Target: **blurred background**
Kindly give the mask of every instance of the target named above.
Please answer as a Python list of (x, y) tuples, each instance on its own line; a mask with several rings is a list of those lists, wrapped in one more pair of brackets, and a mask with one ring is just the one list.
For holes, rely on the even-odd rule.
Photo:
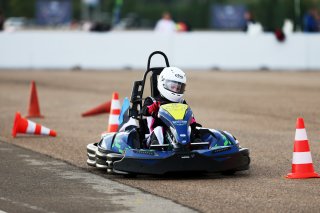
[(264, 31), (272, 31), (282, 27), (286, 19), (292, 21), (295, 30), (303, 30), (308, 31), (308, 25), (311, 20), (307, 20), (308, 16), (314, 16), (319, 26), (319, 14), (320, 0), (151, 0), (136, 0), (132, 1), (126, 0), (21, 0), (0, 0), (0, 6), (2, 19), (4, 18), (8, 25), (22, 26), (26, 28), (53, 27), (57, 28), (68, 27), (72, 29), (79, 24), (88, 21), (111, 27), (119, 27), (127, 29), (153, 29), (157, 21), (164, 11), (171, 12), (173, 20), (187, 23), (194, 30), (241, 30), (246, 20), (245, 12), (250, 12), (253, 19), (262, 24)]
[[(85, 49), (90, 49), (98, 54), (105, 54), (92, 46), (100, 44), (100, 48), (111, 50), (115, 53), (136, 50), (142, 47), (146, 50), (133, 53), (142, 54), (145, 59), (147, 53), (156, 50), (166, 51), (176, 64), (189, 68), (212, 69), (319, 69), (320, 65), (311, 57), (319, 52), (309, 48), (315, 43), (319, 43), (317, 34), (320, 29), (320, 0), (151, 0), (29, 0), (0, 0), (0, 31), (12, 33), (32, 32), (33, 42), (29, 33), (27, 40), (13, 40), (6, 35), (0, 36), (0, 45), (5, 46), (10, 49), (3, 49), (7, 54), (15, 43), (32, 43), (33, 47), (23, 46), (30, 49), (29, 57), (19, 58), (16, 53), (12, 53), (13, 58), (6, 54), (0, 62), (0, 68), (83, 68), (102, 69), (143, 68), (142, 64), (126, 61), (119, 65), (108, 63), (102, 64), (99, 57), (94, 61), (82, 64), (89, 57), (83, 56), (68, 64), (64, 61), (66, 57), (52, 65), (46, 65), (33, 51), (45, 51), (36, 46), (41, 44), (51, 42), (56, 43), (52, 39), (63, 36), (59, 39), (67, 44), (65, 51), (70, 54), (74, 54)], [(112, 35), (106, 34), (109, 39), (105, 40), (100, 37), (84, 36), (78, 41), (74, 34), (72, 39), (67, 32), (79, 33), (81, 32), (112, 33), (116, 32), (127, 33), (127, 38), (118, 39), (114, 40)], [(188, 46), (194, 49), (196, 45), (206, 56), (211, 54), (213, 58), (211, 62), (203, 58), (192, 64), (185, 64), (200, 54), (190, 55), (193, 51), (186, 50), (183, 58), (178, 50)], [(246, 63), (244, 59), (232, 56), (233, 52), (238, 49), (238, 45), (249, 50), (243, 54), (257, 63)], [(283, 53), (282, 57), (289, 53), (283, 60), (276, 55), (275, 58), (279, 61), (272, 64), (268, 58), (274, 53)], [(166, 34), (180, 32), (167, 38), (150, 33), (155, 31)], [(52, 31), (65, 32), (64, 36), (57, 34), (52, 38)], [(57, 51), (52, 46), (50, 53), (59, 58)], [(134, 47), (125, 41), (139, 42), (139, 46)], [(47, 32), (39, 37), (39, 31)], [(281, 62), (290, 58), (294, 61)], [(125, 58), (126, 56), (119, 53), (119, 57)], [(144, 60), (138, 57), (133, 56), (137, 60)], [(191, 35), (180, 35), (184, 32)], [(26, 63), (15, 63), (22, 60)], [(196, 42), (205, 39), (206, 42)], [(43, 62), (37, 65), (37, 60)], [(76, 45), (80, 43), (85, 44), (82, 46)], [(216, 52), (226, 55), (220, 56)], [(207, 43), (213, 45), (207, 47)], [(62, 46), (59, 52), (63, 52)], [(244, 53), (238, 52), (238, 56)], [(292, 59), (292, 53), (296, 53)], [(230, 66), (224, 66), (230, 62)], [(211, 33), (211, 38), (207, 33)], [(136, 36), (141, 38), (136, 40)], [(270, 46), (274, 47), (271, 51)], [(281, 48), (278, 43), (282, 44)]]

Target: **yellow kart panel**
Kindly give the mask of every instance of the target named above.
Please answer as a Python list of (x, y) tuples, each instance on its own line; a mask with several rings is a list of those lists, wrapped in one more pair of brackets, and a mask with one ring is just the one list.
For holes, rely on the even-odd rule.
[(160, 106), (164, 109), (173, 117), (177, 120), (181, 120), (183, 119), (187, 109), (188, 109), (188, 105), (179, 103), (174, 103), (170, 104), (167, 104)]

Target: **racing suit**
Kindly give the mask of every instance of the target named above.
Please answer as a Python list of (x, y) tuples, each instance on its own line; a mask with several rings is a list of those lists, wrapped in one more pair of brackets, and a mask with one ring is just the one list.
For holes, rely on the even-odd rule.
[[(146, 146), (148, 147), (152, 144), (163, 144), (164, 142), (164, 138), (163, 134), (165, 130), (164, 127), (165, 126), (163, 122), (157, 117), (159, 109), (160, 106), (166, 104), (172, 103), (174, 102), (168, 100), (160, 95), (155, 97), (148, 97), (146, 98), (142, 108), (142, 114), (147, 117), (147, 123), (150, 134), (146, 136)], [(190, 122), (191, 130), (191, 137), (192, 139), (196, 138), (200, 138), (199, 133), (200, 132), (196, 129), (197, 125), (201, 127), (201, 125), (197, 123), (194, 117), (193, 116), (191, 123)], [(181, 99), (180, 103), (187, 104), (185, 100)]]

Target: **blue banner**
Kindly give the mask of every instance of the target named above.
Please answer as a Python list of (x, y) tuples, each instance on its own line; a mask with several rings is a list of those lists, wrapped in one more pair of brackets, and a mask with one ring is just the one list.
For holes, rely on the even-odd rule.
[(37, 0), (36, 7), (36, 20), (38, 24), (43, 25), (58, 25), (67, 24), (71, 22), (72, 15), (72, 4), (71, 0)]
[(212, 28), (219, 29), (242, 29), (245, 24), (244, 14), (246, 11), (246, 9), (245, 5), (237, 5), (219, 4), (215, 4), (211, 6), (211, 18), (210, 23)]
[(83, 3), (90, 6), (97, 6), (99, 4), (99, 0), (83, 0)]

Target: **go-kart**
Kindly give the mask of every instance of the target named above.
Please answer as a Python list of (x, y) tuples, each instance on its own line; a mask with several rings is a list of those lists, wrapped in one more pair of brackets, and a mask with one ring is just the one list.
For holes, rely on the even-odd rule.
[(122, 108), (121, 111), (123, 122), (120, 124), (118, 132), (104, 134), (99, 143), (92, 143), (87, 145), (87, 164), (98, 168), (107, 170), (108, 173), (116, 173), (128, 175), (145, 174), (155, 174), (159, 175), (174, 172), (218, 172), (224, 174), (232, 174), (237, 171), (248, 170), (250, 162), (249, 151), (247, 148), (241, 148), (237, 139), (231, 134), (226, 131), (197, 127), (198, 132), (200, 139), (195, 140), (191, 135), (190, 122), (193, 116), (192, 110), (187, 104), (177, 103), (166, 104), (159, 107), (158, 117), (164, 124), (164, 139), (162, 144), (152, 144), (146, 147), (146, 135), (150, 134), (147, 125), (148, 125), (147, 118), (141, 114), (143, 98), (143, 94), (148, 74), (150, 74), (150, 80), (151, 96), (154, 97), (159, 94), (157, 87), (157, 77), (165, 67), (150, 67), (151, 58), (156, 54), (160, 54), (164, 57), (167, 67), (169, 67), (169, 62), (164, 52), (156, 51), (149, 56), (147, 69), (144, 75), (143, 80), (134, 82), (130, 103), (128, 109)]

